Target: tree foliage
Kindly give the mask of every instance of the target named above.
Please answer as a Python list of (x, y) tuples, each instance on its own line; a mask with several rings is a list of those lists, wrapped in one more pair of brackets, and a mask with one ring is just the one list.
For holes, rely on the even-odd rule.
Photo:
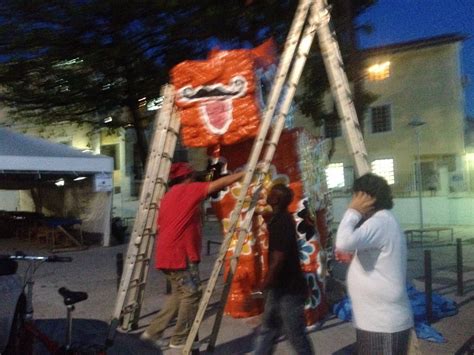
[[(110, 127), (135, 126), (142, 149), (142, 158), (146, 155), (142, 118), (140, 107), (144, 99), (158, 98), (161, 85), (167, 82), (170, 68), (183, 60), (203, 58), (213, 44), (219, 41), (228, 48), (255, 46), (271, 35), (282, 46), (296, 7), (297, 0), (198, 0), (80, 0), (60, 1), (2, 0), (0, 4), (0, 99), (3, 105), (10, 108), (12, 117), (43, 124), (59, 121), (66, 121), (104, 125), (104, 118), (111, 117)], [(305, 93), (299, 101), (303, 112), (312, 116), (317, 124), (325, 116), (321, 114), (320, 98), (327, 86), (326, 75), (319, 54), (313, 52), (306, 72)], [(372, 4), (374, 0), (334, 0), (332, 5), (337, 30), (347, 33), (354, 16)], [(343, 3), (348, 3), (351, 9), (349, 13)], [(124, 109), (129, 111), (130, 115), (122, 115)], [(347, 47), (347, 41), (342, 41), (343, 48)]]

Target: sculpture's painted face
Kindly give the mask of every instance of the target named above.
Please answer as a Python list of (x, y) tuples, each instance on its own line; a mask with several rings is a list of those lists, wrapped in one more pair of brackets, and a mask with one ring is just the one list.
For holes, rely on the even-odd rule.
[(199, 108), (200, 119), (205, 126), (207, 130), (216, 135), (222, 135), (226, 133), (233, 118), (232, 111), (234, 99), (244, 96), (247, 91), (247, 82), (245, 78), (239, 75), (232, 77), (227, 85), (222, 83), (207, 85), (202, 85), (195, 87), (189, 85), (178, 89), (176, 101), (182, 104), (193, 103), (197, 104)]
[[(211, 52), (208, 59), (203, 61), (186, 61), (179, 64), (172, 69), (171, 74), (172, 82), (176, 90), (176, 96), (175, 100), (181, 120), (183, 144), (190, 147), (207, 147), (219, 144), (228, 145), (253, 137), (257, 134), (261, 111), (258, 79), (256, 75), (256, 70), (261, 67), (261, 47), (252, 50), (244, 49)], [(270, 44), (265, 43), (266, 48), (270, 48)]]

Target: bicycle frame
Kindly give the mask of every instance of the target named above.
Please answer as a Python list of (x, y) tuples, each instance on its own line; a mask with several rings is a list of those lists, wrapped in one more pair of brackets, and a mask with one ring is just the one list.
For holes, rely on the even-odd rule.
[[(28, 267), (26, 268), (22, 284), (25, 297), (25, 310), (24, 321), (20, 338), (23, 340), (21, 346), (21, 354), (34, 354), (33, 344), (33, 340), (36, 339), (41, 342), (49, 353), (54, 355), (61, 354), (77, 354), (82, 353), (80, 349), (76, 350), (72, 344), (72, 313), (74, 309), (74, 304), (87, 299), (87, 293), (83, 292), (73, 292), (63, 287), (58, 290), (60, 294), (64, 297), (64, 303), (67, 308), (67, 325), (65, 342), (60, 342), (52, 339), (35, 325), (33, 318), (34, 309), (33, 308), (33, 297), (34, 275), (36, 271), (43, 262), (69, 262), (73, 259), (69, 257), (49, 256), (29, 256), (18, 252), (16, 255), (8, 255), (2, 257), (17, 260), (28, 261)], [(93, 353), (101, 355), (106, 355), (105, 347), (98, 345), (98, 347), (93, 349), (91, 348), (87, 349), (88, 353)]]
[[(49, 338), (45, 333), (41, 332), (34, 323), (32, 319), (24, 323), (24, 329), (26, 333), (39, 340), (46, 348), (49, 353), (54, 354), (60, 354), (61, 349), (61, 345), (57, 342)], [(30, 353), (33, 354), (33, 347), (30, 348)], [(30, 340), (31, 346), (33, 346), (31, 339), (26, 339), (27, 341)]]
[[(27, 348), (28, 344), (30, 346), (33, 341), (26, 336), (30, 335), (38, 339), (44, 344), (50, 353), (54, 354), (59, 353), (60, 345), (49, 338), (36, 327), (33, 321), (33, 315), (34, 311), (33, 306), (33, 297), (34, 275), (36, 271), (43, 262), (68, 262), (73, 260), (69, 257), (47, 256), (30, 256), (19, 252), (14, 255), (2, 255), (2, 258), (17, 261), (25, 261), (29, 263), (24, 273), (23, 277), (18, 276), (21, 280), (21, 285), (23, 292), (25, 302), (25, 306), (23, 318), (23, 327), (21, 333), (17, 334), (22, 341), (22, 352), (27, 353), (33, 353), (33, 348)], [(9, 329), (6, 330), (10, 333)]]

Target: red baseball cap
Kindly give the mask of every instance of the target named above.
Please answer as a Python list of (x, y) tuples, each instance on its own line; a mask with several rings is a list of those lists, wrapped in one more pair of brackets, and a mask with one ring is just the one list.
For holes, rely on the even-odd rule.
[(173, 163), (170, 170), (169, 179), (172, 180), (181, 177), (189, 175), (195, 172), (194, 171), (194, 170), (190, 164), (185, 162), (180, 162), (176, 163)]

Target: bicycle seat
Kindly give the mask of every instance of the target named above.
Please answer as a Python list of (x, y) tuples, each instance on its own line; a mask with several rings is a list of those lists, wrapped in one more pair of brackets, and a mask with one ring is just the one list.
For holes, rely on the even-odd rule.
[(88, 294), (86, 292), (82, 292), (78, 291), (79, 292), (71, 291), (64, 287), (62, 287), (58, 289), (58, 293), (64, 298), (64, 304), (68, 306), (68, 305), (72, 305), (85, 300), (88, 298)]

